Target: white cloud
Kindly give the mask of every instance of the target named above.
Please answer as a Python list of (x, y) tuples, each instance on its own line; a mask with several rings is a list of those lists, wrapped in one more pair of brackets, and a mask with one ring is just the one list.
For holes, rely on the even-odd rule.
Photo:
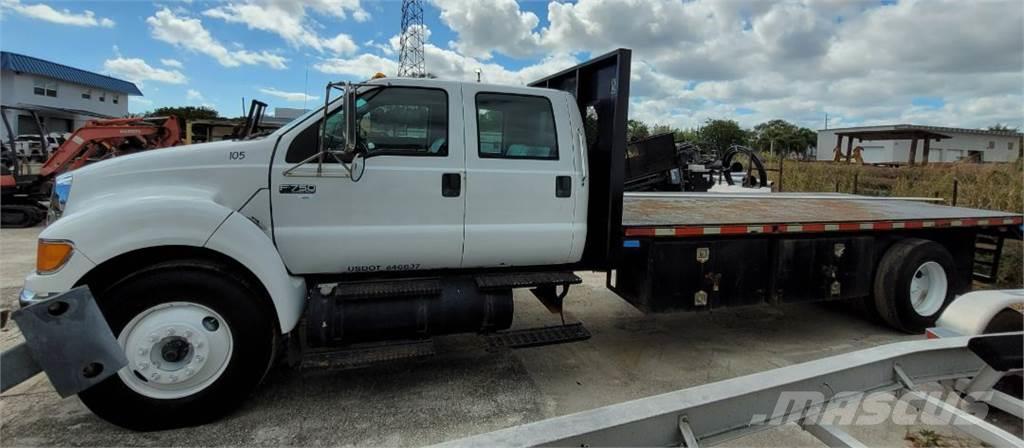
[[(231, 3), (206, 10), (202, 13), (208, 17), (220, 19), (230, 23), (245, 24), (248, 28), (277, 34), (294, 48), (308, 47), (320, 52), (328, 51), (336, 55), (348, 55), (353, 53), (359, 48), (348, 34), (340, 33), (332, 37), (322, 37), (314, 29), (314, 24), (306, 14), (307, 4), (296, 1), (264, 1), (237, 3)], [(324, 13), (345, 16), (345, 11), (355, 9), (353, 13), (355, 18), (368, 18), (356, 2), (352, 5), (345, 4), (354, 2), (321, 1), (308, 4), (311, 9)]]
[(97, 26), (110, 28), (114, 26), (115, 22), (111, 19), (103, 17), (97, 17), (93, 11), (87, 10), (77, 13), (67, 9), (58, 10), (48, 5), (40, 3), (36, 4), (25, 4), (20, 2), (20, 0), (2, 0), (0, 3), (0, 8), (4, 9), (8, 9), (24, 16), (49, 22), (60, 24), (87, 27), (93, 27)]
[(296, 102), (313, 101), (319, 99), (319, 97), (310, 95), (300, 92), (289, 92), (283, 91), (273, 88), (262, 88), (258, 90), (265, 94), (280, 98), (292, 102)]
[[(1024, 108), (1020, 107), (1024, 82), (1024, 9), (1018, 1), (998, 0), (971, 3), (969, 8), (954, 0), (902, 0), (890, 6), (854, 0), (793, 0), (774, 2), (755, 0), (584, 0), (548, 3), (546, 22), (511, 0), (490, 1), (434, 0), (442, 22), (459, 36), (447, 49), (426, 45), (427, 70), (442, 77), (473, 80), (472, 69), (481, 67), (489, 81), (514, 83), (587, 54), (599, 54), (621, 46), (633, 49), (631, 115), (654, 122), (692, 128), (707, 118), (733, 118), (748, 126), (779, 117), (816, 129), (827, 111), (834, 122), (846, 125), (905, 121), (980, 128), (998, 121), (1024, 127)], [(363, 66), (394, 64), (390, 53), (384, 57), (363, 55), (324, 61), (320, 67), (366, 77), (371, 71)], [(541, 54), (560, 54), (518, 70), (508, 70), (500, 65), (484, 63), (495, 53), (514, 58), (531, 58)], [(914, 106), (921, 97), (939, 99), (939, 107)], [(396, 38), (389, 45), (397, 50)]]
[(200, 19), (180, 16), (165, 7), (146, 19), (150, 27), (152, 35), (155, 39), (213, 57), (222, 65), (226, 67), (235, 67), (241, 65), (265, 65), (271, 68), (278, 69), (286, 68), (287, 59), (276, 54), (265, 51), (256, 52), (243, 49), (230, 50), (214, 38), (203, 25)]
[[(485, 61), (427, 43), (424, 48), (425, 65), (428, 73), (442, 79), (472, 81), (477, 79), (476, 70), (481, 69), (481, 80), (487, 83), (521, 85), (562, 69), (570, 67), (578, 62), (577, 58), (565, 53), (554, 53), (535, 63), (516, 70), (510, 70), (499, 64)], [(389, 76), (396, 76), (399, 64), (396, 58), (364, 53), (352, 58), (328, 58), (314, 65), (314, 69), (327, 74), (342, 75), (356, 79), (367, 79), (379, 71)], [(388, 40), (388, 46), (393, 50), (390, 54), (397, 55), (397, 51), (400, 46), (400, 35), (395, 35)], [(429, 39), (430, 33), (429, 29), (424, 29), (424, 35)]]
[(441, 10), (440, 19), (449, 27), (456, 31), (460, 40), (452, 42), (451, 46), (465, 55), (487, 59), (491, 59), (491, 51), (496, 51), (512, 56), (528, 56), (536, 53), (539, 49), (540, 36), (534, 31), (540, 20), (534, 13), (521, 11), (515, 0), (492, 0), (485, 3), (483, 8), (478, 0), (433, 0), (434, 5)]
[(188, 89), (186, 93), (186, 99), (191, 102), (200, 102), (205, 101), (204, 96), (198, 91), (194, 89)]
[(398, 63), (393, 60), (370, 54), (362, 54), (353, 58), (330, 58), (314, 64), (314, 69), (327, 74), (351, 76), (355, 78), (366, 79), (372, 76), (377, 72), (381, 72), (392, 76), (397, 73)]
[(160, 59), (161, 64), (170, 67), (179, 69), (183, 69), (184, 68), (183, 63), (177, 60), (173, 59)]
[(172, 84), (181, 84), (186, 82), (187, 78), (184, 74), (177, 70), (171, 70), (158, 68), (151, 66), (142, 59), (138, 58), (127, 58), (119, 56), (118, 57), (104, 61), (103, 68), (105, 72), (117, 77), (141, 84), (146, 81), (154, 81)]

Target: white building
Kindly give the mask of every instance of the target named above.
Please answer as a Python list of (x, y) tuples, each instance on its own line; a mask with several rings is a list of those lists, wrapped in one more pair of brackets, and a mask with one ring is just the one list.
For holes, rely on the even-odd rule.
[[(42, 119), (46, 132), (72, 132), (87, 121), (99, 118), (122, 117), (128, 115), (128, 95), (142, 96), (141, 92), (136, 85), (130, 82), (48, 61), (16, 53), (0, 52), (0, 106), (15, 135), (39, 133), (30, 111), (34, 111)], [(6, 127), (0, 125), (0, 132), (5, 142), (8, 138)]]
[[(847, 150), (858, 146), (863, 148), (862, 156), (865, 163), (892, 164), (906, 164), (911, 160), (911, 151), (916, 141), (915, 162), (946, 163), (967, 160), (978, 162), (1003, 162), (1014, 161), (1020, 158), (1023, 133), (1015, 132), (993, 131), (986, 130), (898, 124), (894, 125), (825, 129), (817, 131), (817, 160), (834, 160), (834, 149), (842, 136), (842, 149), (844, 156)], [(929, 153), (925, 159), (926, 145)]]

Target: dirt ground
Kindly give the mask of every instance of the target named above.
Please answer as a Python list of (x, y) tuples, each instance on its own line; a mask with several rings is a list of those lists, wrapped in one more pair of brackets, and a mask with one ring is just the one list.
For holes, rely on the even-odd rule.
[[(76, 398), (60, 399), (42, 374), (0, 396), (0, 446), (420, 446), (784, 366), (887, 343), (921, 337), (902, 334), (854, 315), (848, 308), (835, 305), (803, 305), (750, 308), (690, 314), (645, 315), (603, 288), (604, 275), (585, 273), (585, 284), (574, 288), (567, 297), (568, 321), (582, 321), (594, 336), (583, 342), (516, 350), (488, 350), (476, 336), (455, 336), (436, 339), (437, 355), (344, 371), (276, 369), (251, 399), (224, 420), (197, 428), (137, 434), (111, 425), (92, 415)], [(14, 308), (22, 276), (33, 268), (37, 228), (0, 231), (0, 305)], [(931, 436), (932, 429), (946, 446), (978, 446), (976, 441), (953, 429), (885, 424), (875, 427), (855, 427), (848, 430), (871, 446), (914, 446)], [(730, 442), (731, 446), (824, 446), (793, 425)], [(516, 292), (516, 328), (557, 324), (558, 317), (550, 314), (527, 292)], [(17, 328), (10, 324), (0, 332), (0, 346), (7, 348), (21, 340)]]

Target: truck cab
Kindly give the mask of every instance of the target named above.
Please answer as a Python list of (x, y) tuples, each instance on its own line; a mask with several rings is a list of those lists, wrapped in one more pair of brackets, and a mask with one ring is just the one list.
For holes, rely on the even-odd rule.
[[(303, 162), (317, 154), (323, 114), (315, 112), (283, 131), (272, 157), (268, 206), (273, 218), (267, 229), (289, 271), (298, 274), (357, 273), (569, 264), (579, 260), (586, 235), (587, 192), (579, 139), (573, 137), (582, 125), (572, 97), (561, 91), (417, 79), (385, 79), (360, 88), (355, 109), (361, 156), (350, 174), (343, 161), (330, 157)], [(341, 150), (344, 143), (344, 108), (336, 107), (327, 112), (322, 141), (328, 154)]]
[[(346, 87), (343, 99), (327, 97), (324, 106), (265, 136), (171, 148), (120, 157), (67, 173), (56, 179), (47, 228), (40, 235), (36, 271), (27, 276), (20, 303), (29, 306), (80, 285), (88, 285), (130, 361), (118, 374), (81, 394), (82, 401), (100, 416), (126, 427), (145, 429), (201, 423), (224, 413), (256, 386), (286, 342), (295, 339), (302, 319), (310, 336), (303, 344), (330, 346), (362, 340), (428, 337), (433, 334), (501, 330), (512, 323), (512, 287), (553, 287), (579, 280), (563, 269), (581, 260), (587, 235), (588, 184), (583, 121), (572, 94), (559, 90), (422, 79), (382, 79)], [(498, 273), (484, 283), (472, 273)], [(380, 278), (423, 279), (382, 284)], [(361, 286), (344, 286), (355, 279)]]

